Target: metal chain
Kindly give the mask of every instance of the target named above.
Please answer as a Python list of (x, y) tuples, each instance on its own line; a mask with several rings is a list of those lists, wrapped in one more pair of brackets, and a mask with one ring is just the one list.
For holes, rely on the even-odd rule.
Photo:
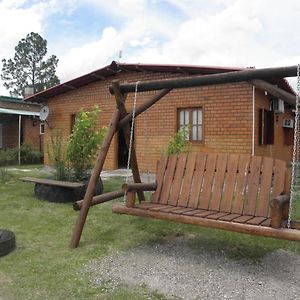
[[(149, 144), (149, 138), (148, 117), (148, 111), (145, 112), (144, 123), (144, 153), (147, 153), (148, 148), (147, 148)], [(149, 163), (149, 157), (146, 157), (146, 163), (147, 181), (149, 184), (150, 180), (150, 175), (149, 168), (150, 170)]]
[[(139, 81), (136, 82), (135, 90), (133, 107), (132, 116), (131, 126), (130, 133), (130, 140), (128, 150), (128, 158), (127, 163), (126, 174), (125, 183), (128, 183), (129, 173), (130, 164), (131, 158), (132, 149), (133, 139), (134, 128), (135, 120), (136, 106), (137, 98), (137, 94)], [(127, 193), (125, 192), (124, 197), (124, 201), (125, 203)]]
[(300, 146), (299, 148), (300, 142), (299, 132), (300, 120), (299, 121), (300, 113), (299, 108), (300, 102), (300, 64), (298, 64), (297, 69), (297, 83), (296, 104), (295, 116), (294, 133), (293, 158), (292, 165), (291, 191), (289, 206), (289, 211), (288, 218), (287, 227), (290, 228), (292, 215), (293, 203), (294, 200), (297, 195), (298, 188), (299, 182), (299, 154)]

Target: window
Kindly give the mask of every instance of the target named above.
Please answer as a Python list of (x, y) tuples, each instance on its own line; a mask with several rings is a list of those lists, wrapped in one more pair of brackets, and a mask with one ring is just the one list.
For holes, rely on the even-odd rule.
[(258, 136), (259, 140), (259, 145), (265, 145), (274, 144), (274, 111), (268, 111), (264, 109), (259, 109), (259, 132)]
[(45, 123), (41, 122), (43, 123), (40, 123), (40, 134), (44, 134), (45, 132)]
[(199, 108), (189, 108), (179, 109), (178, 112), (178, 130), (180, 130), (184, 128), (188, 128), (186, 139), (193, 142), (201, 142), (203, 139), (203, 125), (202, 108), (197, 107)]

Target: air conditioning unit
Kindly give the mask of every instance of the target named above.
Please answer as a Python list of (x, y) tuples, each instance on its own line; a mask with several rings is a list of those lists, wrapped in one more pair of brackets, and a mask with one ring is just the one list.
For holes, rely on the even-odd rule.
[(286, 128), (293, 128), (294, 126), (294, 120), (292, 119), (283, 119), (283, 127)]
[(284, 101), (281, 99), (276, 98), (272, 100), (273, 109), (274, 113), (284, 113)]

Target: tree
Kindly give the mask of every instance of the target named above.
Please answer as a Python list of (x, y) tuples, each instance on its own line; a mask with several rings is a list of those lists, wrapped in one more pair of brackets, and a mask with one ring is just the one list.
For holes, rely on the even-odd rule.
[(53, 55), (46, 59), (45, 56), (47, 53), (47, 41), (41, 37), (38, 33), (31, 32), (25, 38), (21, 39), (15, 49), (15, 54), (13, 59), (2, 59), (3, 64), (2, 69), (1, 78), (4, 82), (4, 86), (9, 90), (12, 95), (18, 95), (23, 96), (25, 88), (29, 86), (33, 88), (34, 93), (39, 92), (54, 85), (59, 84), (59, 80), (55, 73), (58, 62), (58, 58), (54, 55)]

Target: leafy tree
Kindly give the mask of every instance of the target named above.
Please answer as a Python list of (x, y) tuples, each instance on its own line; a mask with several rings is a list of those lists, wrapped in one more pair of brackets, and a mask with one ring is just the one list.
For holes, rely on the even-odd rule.
[(21, 39), (15, 49), (15, 54), (13, 59), (3, 59), (2, 62), (3, 63), (1, 77), (4, 82), (4, 86), (9, 90), (11, 94), (23, 96), (25, 87), (29, 86), (33, 87), (34, 93), (38, 92), (55, 85), (59, 84), (59, 80), (55, 73), (58, 61), (57, 57), (53, 55), (46, 59), (45, 56), (47, 53), (47, 41), (41, 37), (38, 33), (31, 32), (25, 38)]

